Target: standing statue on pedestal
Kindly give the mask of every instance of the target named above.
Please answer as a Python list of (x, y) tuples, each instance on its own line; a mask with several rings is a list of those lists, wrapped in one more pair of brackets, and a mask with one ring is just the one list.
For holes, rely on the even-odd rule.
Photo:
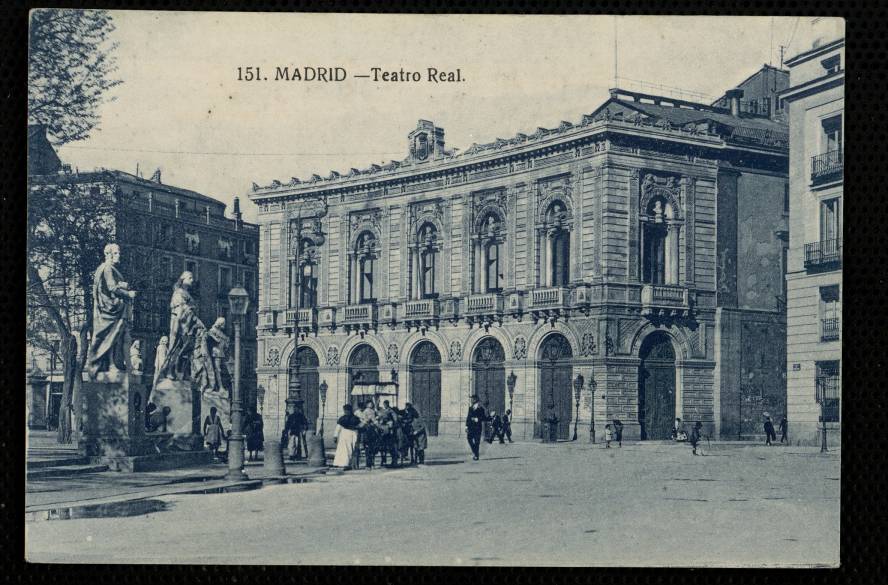
[(160, 369), (159, 379), (191, 380), (196, 388), (202, 392), (218, 389), (218, 383), (211, 350), (208, 340), (209, 332), (199, 317), (197, 307), (190, 292), (194, 280), (193, 273), (185, 270), (177, 281), (170, 302), (170, 330), (166, 357)]
[(118, 245), (113, 243), (105, 246), (104, 250), (105, 260), (95, 272), (93, 282), (93, 313), (92, 334), (86, 362), (87, 373), (93, 380), (100, 372), (119, 371), (126, 371), (126, 352), (130, 349), (125, 346), (125, 334), (127, 326), (127, 302), (134, 299), (137, 293), (129, 288), (116, 266), (120, 260), (120, 250)]
[(225, 362), (229, 340), (228, 336), (224, 333), (225, 319), (220, 316), (214, 323), (210, 330), (201, 335), (202, 339), (196, 344), (193, 356), (192, 378), (198, 388), (215, 392), (223, 389), (228, 390), (229, 386), (225, 378), (226, 371)]

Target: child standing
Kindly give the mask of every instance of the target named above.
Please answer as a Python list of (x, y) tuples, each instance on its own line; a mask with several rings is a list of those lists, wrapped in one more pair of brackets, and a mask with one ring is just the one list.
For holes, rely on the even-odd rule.
[(610, 444), (613, 439), (613, 430), (611, 424), (607, 424), (605, 427), (605, 441), (606, 443), (605, 448), (610, 448)]

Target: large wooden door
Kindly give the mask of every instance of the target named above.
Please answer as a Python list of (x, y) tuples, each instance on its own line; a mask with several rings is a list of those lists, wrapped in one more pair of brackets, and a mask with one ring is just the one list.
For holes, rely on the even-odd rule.
[(643, 342), (640, 354), (641, 362), (639, 373), (639, 420), (642, 440), (661, 440), (670, 438), (676, 413), (675, 394), (675, 354), (670, 338), (662, 333), (653, 333)]
[[(319, 413), (319, 375), (318, 371), (319, 359), (315, 352), (310, 348), (302, 346), (298, 348), (296, 352), (292, 354), (290, 360), (288, 381), (290, 392), (298, 400), (302, 401), (303, 411), (311, 430), (315, 430)], [(295, 383), (297, 379), (299, 383), (298, 389)]]
[(544, 341), (541, 348), (539, 364), (540, 370), (540, 380), (538, 430), (549, 415), (551, 404), (558, 421), (558, 439), (567, 440), (570, 436), (572, 417), (572, 350), (568, 341), (563, 335), (553, 334)]
[(349, 382), (348, 386), (349, 392), (349, 400), (353, 407), (357, 407), (357, 402), (376, 398), (372, 395), (355, 395), (352, 391), (354, 385), (358, 382), (362, 384), (377, 384), (379, 381), (379, 358), (377, 353), (373, 347), (365, 343), (356, 347), (349, 356), (348, 365)]
[(410, 363), (410, 399), (414, 406), (418, 410), (430, 436), (437, 436), (441, 405), (441, 354), (433, 343), (426, 341), (419, 344), (411, 354)]
[(505, 370), (504, 366), (505, 356), (502, 346), (495, 338), (489, 337), (480, 342), (473, 353), (474, 392), (478, 397), (488, 413), (495, 412), (501, 415), (505, 409)]

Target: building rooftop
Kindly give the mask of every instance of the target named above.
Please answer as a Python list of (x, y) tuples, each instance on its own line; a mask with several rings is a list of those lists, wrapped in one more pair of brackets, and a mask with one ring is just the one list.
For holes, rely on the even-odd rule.
[(314, 174), (304, 180), (293, 176), (287, 183), (277, 180), (263, 186), (253, 182), (252, 192), (258, 195), (275, 192), (282, 189), (299, 189), (318, 184), (367, 178), (371, 175), (400, 172), (415, 168), (426, 170), (430, 161), (436, 166), (450, 163), (469, 162), (495, 153), (499, 155), (515, 154), (529, 146), (541, 145), (553, 139), (579, 134), (600, 123), (617, 124), (641, 128), (647, 127), (670, 133), (709, 139), (738, 146), (751, 146), (782, 150), (788, 149), (788, 134), (786, 124), (761, 116), (743, 113), (739, 116), (732, 115), (730, 109), (655, 95), (612, 89), (610, 98), (590, 114), (583, 115), (578, 123), (563, 121), (555, 128), (538, 127), (532, 134), (519, 133), (509, 138), (501, 138), (485, 143), (474, 143), (462, 152), (446, 150), (443, 156), (435, 160), (418, 163), (409, 156), (401, 161), (391, 161), (381, 165), (373, 164), (363, 169), (352, 168), (346, 173), (331, 171), (325, 176)]

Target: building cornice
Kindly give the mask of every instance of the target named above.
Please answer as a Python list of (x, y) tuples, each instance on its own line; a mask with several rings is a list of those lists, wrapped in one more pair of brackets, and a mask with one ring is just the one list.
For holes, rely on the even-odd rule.
[(813, 79), (801, 84), (787, 88), (778, 94), (780, 99), (791, 102), (806, 96), (821, 92), (844, 84), (845, 69), (834, 72), (834, 73)]
[(784, 61), (784, 65), (791, 68), (806, 61), (810, 60), (844, 46), (845, 38), (843, 37), (824, 45), (810, 49)]
[[(660, 123), (629, 122), (612, 119), (603, 119), (564, 129), (556, 136), (544, 136), (530, 144), (488, 149), (491, 152), (478, 152), (469, 157), (462, 155), (418, 164), (400, 165), (387, 170), (341, 176), (337, 174), (327, 179), (316, 178), (308, 183), (295, 181), (285, 185), (277, 181), (266, 187), (254, 186), (249, 196), (257, 205), (288, 202), (310, 197), (326, 197), (358, 192), (365, 193), (368, 199), (386, 195), (403, 194), (484, 180), (494, 177), (536, 169), (543, 165), (556, 164), (555, 158), (571, 152), (571, 157), (556, 161), (560, 163), (581, 159), (608, 150), (610, 139), (618, 135), (644, 140), (666, 141), (692, 148), (720, 152), (739, 150), (781, 157), (789, 156), (785, 149), (771, 149), (727, 143), (721, 136), (705, 132), (680, 129)], [(390, 186), (402, 185), (409, 189), (391, 193)], [(614, 154), (627, 154), (616, 149)], [(596, 145), (592, 151), (587, 150), (591, 145)]]

